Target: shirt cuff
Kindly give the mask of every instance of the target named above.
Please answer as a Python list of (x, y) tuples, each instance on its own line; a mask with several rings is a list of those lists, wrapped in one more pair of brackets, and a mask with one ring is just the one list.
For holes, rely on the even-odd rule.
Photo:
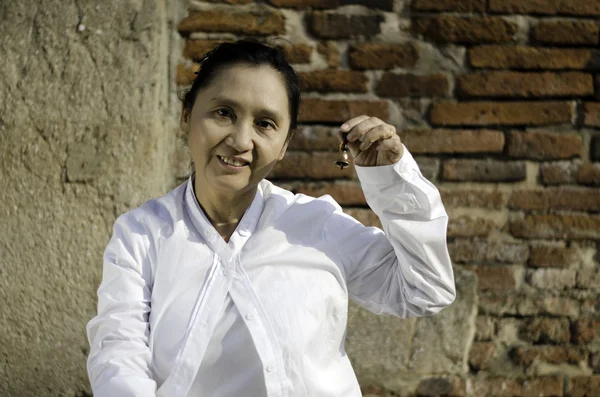
[(368, 167), (355, 165), (355, 169), (361, 184), (389, 184), (397, 182), (399, 177), (406, 180), (408, 175), (414, 171), (418, 170), (418, 166), (411, 154), (403, 144), (404, 149), (402, 157), (397, 163), (389, 165)]

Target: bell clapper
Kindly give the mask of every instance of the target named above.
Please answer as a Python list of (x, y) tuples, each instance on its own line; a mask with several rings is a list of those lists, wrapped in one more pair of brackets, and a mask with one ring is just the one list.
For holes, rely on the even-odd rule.
[(338, 157), (335, 163), (338, 167), (343, 170), (344, 168), (349, 166), (349, 160), (347, 143), (348, 143), (346, 136), (346, 134), (344, 134), (343, 141), (339, 146)]

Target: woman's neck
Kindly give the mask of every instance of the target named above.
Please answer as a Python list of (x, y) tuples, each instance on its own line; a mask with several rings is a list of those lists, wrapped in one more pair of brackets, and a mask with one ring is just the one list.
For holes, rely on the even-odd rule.
[(237, 194), (220, 194), (202, 189), (197, 186), (196, 182), (194, 182), (194, 190), (198, 201), (208, 219), (216, 230), (223, 235), (222, 230), (226, 232), (229, 231), (233, 232), (246, 211), (252, 203), (256, 194), (256, 188), (250, 191)]

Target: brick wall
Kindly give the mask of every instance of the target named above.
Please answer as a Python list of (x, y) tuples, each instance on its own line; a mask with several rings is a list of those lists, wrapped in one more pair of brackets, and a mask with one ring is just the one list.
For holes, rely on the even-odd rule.
[[(600, 129), (600, 0), (428, 0), (399, 1), (336, 0), (225, 0), (192, 3), (188, 13), (177, 27), (184, 43), (175, 81), (181, 86), (188, 84), (202, 55), (220, 41), (244, 37), (283, 37), (294, 44), (288, 53), (303, 81), (304, 97), (298, 131), (285, 160), (277, 167), (270, 179), (291, 190), (312, 195), (330, 194), (364, 224), (377, 224), (377, 219), (367, 207), (353, 170), (341, 171), (334, 167), (337, 145), (336, 128), (349, 117), (365, 113), (380, 117), (395, 125), (408, 149), (414, 154), (424, 174), (438, 186), (450, 216), (448, 243), (455, 267), (475, 273), (478, 279), (477, 315), (473, 325), (475, 332), (465, 352), (469, 368), (459, 375), (434, 374), (420, 381), (412, 396), (600, 396)], [(391, 387), (370, 383), (363, 388), (367, 395), (391, 395)]]

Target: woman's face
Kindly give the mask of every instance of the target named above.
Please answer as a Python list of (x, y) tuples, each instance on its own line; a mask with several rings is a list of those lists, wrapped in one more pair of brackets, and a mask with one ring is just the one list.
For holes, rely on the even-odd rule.
[(287, 136), (290, 125), (290, 119), (287, 90), (282, 76), (271, 67), (240, 64), (230, 66), (218, 72), (209, 85), (199, 90), (192, 111), (188, 118), (182, 117), (182, 126), (188, 133), (189, 148), (196, 168), (196, 185), (224, 193), (237, 193), (251, 191), (269, 173), (277, 162), (283, 158), (287, 145)]

